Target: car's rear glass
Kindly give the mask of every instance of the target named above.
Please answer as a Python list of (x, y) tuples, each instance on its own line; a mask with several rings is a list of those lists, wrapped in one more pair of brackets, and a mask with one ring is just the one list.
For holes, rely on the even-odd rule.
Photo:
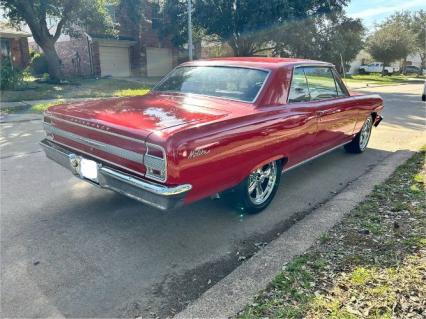
[(232, 99), (247, 102), (253, 102), (259, 93), (267, 77), (268, 72), (263, 70), (238, 67), (204, 66), (184, 66), (176, 69), (165, 78), (160, 84), (155, 87), (155, 91), (177, 92), (197, 94)]

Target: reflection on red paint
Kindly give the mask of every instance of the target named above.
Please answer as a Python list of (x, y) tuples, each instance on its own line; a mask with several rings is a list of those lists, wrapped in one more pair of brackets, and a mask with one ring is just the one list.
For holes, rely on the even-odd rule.
[[(227, 189), (241, 182), (252, 170), (269, 161), (281, 159), (288, 168), (342, 143), (349, 142), (360, 129), (365, 119), (373, 113), (379, 114), (383, 108), (383, 100), (378, 96), (350, 95), (346, 97), (313, 102), (286, 103), (294, 66), (307, 64), (331, 66), (327, 63), (294, 59), (248, 58), (230, 58), (191, 62), (184, 65), (219, 65), (267, 69), (270, 74), (255, 103), (249, 103), (192, 94), (153, 92), (141, 97), (107, 99), (54, 106), (47, 111), (45, 121), (51, 121), (53, 125), (76, 134), (143, 154), (146, 150), (143, 141), (163, 146), (167, 153), (167, 185), (188, 184), (194, 186), (184, 201), (191, 202)], [(143, 165), (123, 160), (98, 151), (95, 155), (133, 171), (145, 172)], [(62, 140), (75, 148), (85, 147), (84, 152), (90, 152), (90, 148)]]

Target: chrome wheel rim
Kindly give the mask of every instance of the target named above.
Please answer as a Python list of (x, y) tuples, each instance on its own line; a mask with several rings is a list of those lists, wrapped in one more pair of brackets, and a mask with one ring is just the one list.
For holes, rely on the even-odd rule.
[(266, 202), (270, 196), (272, 194), (277, 176), (277, 167), (276, 162), (272, 162), (253, 171), (249, 176), (248, 189), (247, 189), (249, 197), (252, 203), (256, 205), (260, 205)]
[(364, 124), (360, 133), (359, 144), (361, 150), (363, 150), (366, 148), (369, 141), (370, 135), (371, 135), (372, 121), (371, 117), (370, 116)]

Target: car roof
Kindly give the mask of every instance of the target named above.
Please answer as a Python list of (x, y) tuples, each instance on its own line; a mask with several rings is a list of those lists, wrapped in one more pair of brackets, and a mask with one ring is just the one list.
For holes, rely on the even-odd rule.
[(220, 58), (216, 58), (197, 60), (184, 63), (181, 65), (188, 66), (223, 66), (246, 67), (264, 69), (273, 69), (280, 68), (284, 66), (311, 65), (315, 65), (334, 66), (330, 63), (308, 59), (286, 58), (260, 57), (222, 57)]

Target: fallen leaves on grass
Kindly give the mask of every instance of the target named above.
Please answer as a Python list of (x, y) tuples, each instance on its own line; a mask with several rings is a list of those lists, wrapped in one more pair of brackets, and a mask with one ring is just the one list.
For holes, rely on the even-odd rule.
[(425, 149), (398, 168), (387, 182), (375, 188), (372, 194), (338, 225), (321, 237), (315, 246), (283, 267), (283, 271), (273, 281), (238, 317), (243, 318), (416, 318), (426, 318), (426, 194), (424, 181), (426, 173), (425, 160)]
[(426, 314), (426, 288), (425, 284), (426, 276), (426, 250), (422, 249), (414, 255), (408, 257), (397, 267), (384, 268), (376, 267), (366, 268), (362, 267), (356, 268), (350, 273), (341, 275), (336, 279), (333, 287), (327, 289), (327, 293), (315, 296), (311, 303), (311, 308), (304, 317), (309, 318), (347, 317), (362, 318), (391, 318), (396, 315), (422, 319)]

